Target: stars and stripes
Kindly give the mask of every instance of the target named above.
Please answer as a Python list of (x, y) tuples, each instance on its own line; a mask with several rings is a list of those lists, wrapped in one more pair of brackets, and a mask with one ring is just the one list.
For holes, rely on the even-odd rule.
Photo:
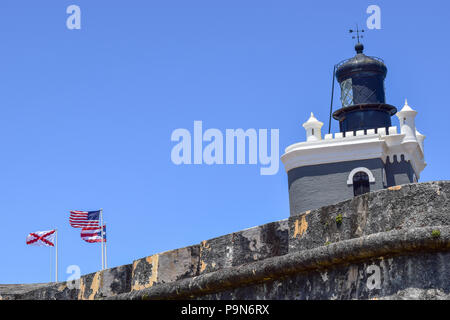
[(100, 220), (100, 210), (96, 211), (70, 211), (70, 215), (69, 220), (71, 226), (75, 228), (96, 227), (100, 227), (99, 218)]
[(55, 236), (56, 230), (51, 230), (47, 231), (39, 231), (28, 234), (26, 239), (26, 243), (27, 245), (40, 246), (45, 246), (54, 247), (55, 245)]
[[(95, 243), (102, 242), (102, 228), (100, 227), (86, 227), (81, 229), (81, 238), (85, 241), (91, 243)], [(103, 228), (103, 242), (106, 242), (106, 225), (104, 225)]]

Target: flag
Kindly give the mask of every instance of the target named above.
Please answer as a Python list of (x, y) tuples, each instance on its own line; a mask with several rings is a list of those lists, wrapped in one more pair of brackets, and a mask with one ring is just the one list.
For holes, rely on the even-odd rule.
[(40, 231), (32, 233), (29, 234), (26, 239), (26, 244), (28, 245), (41, 246), (47, 246), (54, 247), (55, 235), (56, 230), (52, 230), (48, 231)]
[[(91, 243), (102, 242), (102, 228), (100, 227), (86, 227), (81, 229), (81, 238), (85, 241)], [(106, 242), (106, 225), (104, 225), (103, 228), (103, 242)]]
[(70, 215), (69, 222), (70, 220), (70, 225), (75, 228), (94, 227), (99, 227), (100, 211), (100, 210), (96, 211), (70, 211)]

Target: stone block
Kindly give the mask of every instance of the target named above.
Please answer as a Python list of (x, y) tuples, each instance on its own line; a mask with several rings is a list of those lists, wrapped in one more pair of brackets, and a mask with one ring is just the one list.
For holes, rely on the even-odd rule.
[(199, 264), (199, 258), (200, 246), (197, 245), (169, 251), (157, 254), (137, 260), (133, 262), (132, 271), (131, 290), (139, 290), (150, 287), (156, 284), (172, 282), (189, 277), (195, 276), (198, 274)]
[(79, 282), (78, 299), (83, 300), (93, 300), (131, 291), (131, 281), (132, 265), (129, 264), (92, 273), (81, 277)]
[(241, 265), (275, 256), (285, 255), (288, 251), (288, 219), (251, 228), (245, 230), (220, 237), (208, 240), (202, 242), (200, 248), (200, 274), (206, 273), (229, 267)]

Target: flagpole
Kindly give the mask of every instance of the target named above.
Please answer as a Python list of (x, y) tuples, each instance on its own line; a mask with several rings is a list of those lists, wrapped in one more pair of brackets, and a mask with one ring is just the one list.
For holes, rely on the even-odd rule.
[[(107, 240), (106, 242), (103, 238), (103, 235), (102, 238), (102, 242), (104, 241), (104, 245), (105, 259), (105, 269), (107, 269)], [(102, 226), (102, 232), (104, 232), (104, 228)], [(106, 225), (106, 222), (105, 223)]]
[(100, 215), (101, 223), (100, 222), (101, 230), (101, 244), (102, 260), (102, 270), (104, 270), (104, 253), (103, 232), (103, 210), (101, 207), (100, 211)]
[(50, 253), (50, 282), (54, 281), (53, 280), (53, 278), (52, 269), (51, 271), (52, 266), (51, 266), (53, 263), (53, 257), (51, 249), (50, 251), (49, 249)]
[(58, 231), (59, 230), (55, 229), (55, 235), (56, 239), (55, 244), (55, 255), (56, 265), (55, 274), (56, 282), (58, 282)]

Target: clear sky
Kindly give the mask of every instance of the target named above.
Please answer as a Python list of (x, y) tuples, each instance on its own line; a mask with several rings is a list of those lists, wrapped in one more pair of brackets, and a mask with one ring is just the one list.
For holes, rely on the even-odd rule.
[[(108, 229), (109, 266), (122, 265), (152, 254), (199, 243), (203, 240), (289, 217), (287, 177), (282, 165), (276, 175), (260, 176), (260, 165), (174, 165), (171, 160), (171, 134), (177, 127), (193, 131), (194, 120), (202, 120), (204, 129), (280, 129), (280, 154), (290, 144), (304, 140), (306, 134), (301, 126), (312, 110), (320, 121), (328, 122), (333, 64), (354, 55), (354, 43), (347, 31), (358, 23), (366, 28), (367, 6), (374, 4), (381, 8), (381, 30), (367, 30), (363, 40), (366, 54), (382, 57), (387, 65), (386, 94), (387, 102), (401, 108), (405, 98), (419, 113), (416, 119), (417, 128), (425, 135), (426, 166), (420, 181), (449, 179), (448, 163), (450, 134), (448, 93), (450, 89), (450, 47), (448, 39), (450, 28), (450, 5), (448, 1), (373, 1), (163, 0), (91, 1), (83, 0), (0, 0), (0, 7), (0, 230), (0, 283), (48, 282), (54, 273), (52, 248), (25, 246), (26, 234), (40, 230), (59, 229), (60, 280), (67, 279), (66, 267), (78, 264), (82, 274), (98, 271), (101, 264), (99, 245), (82, 242), (79, 231), (68, 224), (69, 210), (95, 210), (103, 207)], [(81, 8), (81, 30), (70, 30), (66, 27), (67, 7), (73, 3)], [(337, 89), (334, 108), (340, 105)], [(332, 131), (338, 131), (334, 120)]]

